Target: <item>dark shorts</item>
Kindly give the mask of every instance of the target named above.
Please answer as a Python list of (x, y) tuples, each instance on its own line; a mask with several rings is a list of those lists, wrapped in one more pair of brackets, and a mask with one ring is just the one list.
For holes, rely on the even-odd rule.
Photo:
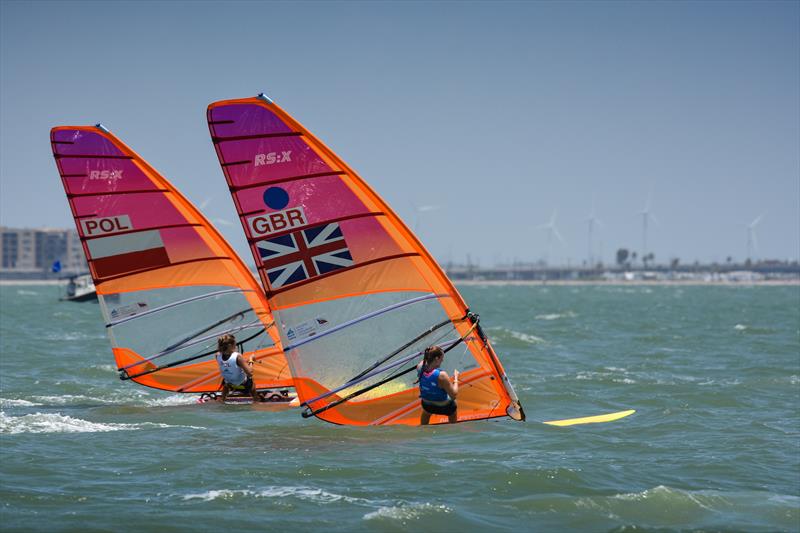
[(237, 385), (227, 384), (230, 391), (249, 393), (252, 389), (253, 385), (253, 381), (252, 378), (248, 378), (244, 383)]
[(450, 400), (450, 402), (444, 405), (440, 405), (432, 404), (422, 400), (422, 408), (427, 412), (431, 414), (443, 415), (448, 416), (453, 414), (456, 412), (457, 408), (456, 402), (454, 400)]

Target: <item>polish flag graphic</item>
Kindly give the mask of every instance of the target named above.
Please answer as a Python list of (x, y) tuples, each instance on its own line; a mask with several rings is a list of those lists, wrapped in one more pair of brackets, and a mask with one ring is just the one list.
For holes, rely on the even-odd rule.
[(170, 265), (170, 260), (158, 229), (86, 240), (94, 270), (97, 278), (106, 278), (123, 274), (166, 266)]

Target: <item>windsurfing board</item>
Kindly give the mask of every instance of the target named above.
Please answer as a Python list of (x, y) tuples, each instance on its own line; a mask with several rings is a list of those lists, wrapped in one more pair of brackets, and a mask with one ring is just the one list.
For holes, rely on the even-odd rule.
[[(290, 391), (285, 389), (265, 389), (258, 391), (258, 395), (262, 398), (260, 402), (254, 402), (252, 397), (248, 394), (237, 392), (230, 393), (225, 401), (226, 405), (244, 405), (256, 403), (261, 404), (282, 404), (288, 406), (292, 406), (299, 405), (296, 393)], [(217, 392), (210, 393), (202, 393), (196, 403), (221, 402), (222, 394)]]

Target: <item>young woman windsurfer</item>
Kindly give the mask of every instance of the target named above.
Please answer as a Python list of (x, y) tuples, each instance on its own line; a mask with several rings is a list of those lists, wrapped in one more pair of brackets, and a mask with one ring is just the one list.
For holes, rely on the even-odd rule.
[(236, 340), (234, 336), (230, 334), (225, 334), (217, 338), (218, 346), (218, 351), (216, 358), (223, 380), (223, 387), (221, 401), (224, 402), (227, 398), (229, 391), (234, 389), (243, 391), (250, 394), (254, 402), (259, 402), (260, 400), (253, 381), (253, 371), (252, 373), (253, 360), (252, 355), (248, 362), (244, 361), (242, 355), (236, 351)]
[(447, 373), (439, 368), (444, 360), (444, 352), (439, 346), (429, 346), (424, 353), (424, 359), (419, 368), (419, 386), (422, 409), (421, 420), (421, 425), (428, 425), (431, 416), (435, 414), (448, 416), (449, 423), (455, 423), (457, 419), (457, 406), (455, 400), (458, 393), (459, 383), (459, 372), (455, 370), (452, 384)]

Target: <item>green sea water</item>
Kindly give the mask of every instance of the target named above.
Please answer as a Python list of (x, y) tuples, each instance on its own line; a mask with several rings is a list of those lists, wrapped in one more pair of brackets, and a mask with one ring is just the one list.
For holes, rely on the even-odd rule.
[[(56, 286), (0, 286), (0, 528), (4, 531), (356, 531), (469, 531), (480, 527), (501, 531), (800, 531), (800, 286), (490, 286), (472, 285), (458, 287), (481, 320), (518, 392), (529, 420), (523, 424), (506, 419), (426, 428), (351, 428), (302, 419), (298, 410), (194, 404), (194, 398), (147, 389), (117, 378), (98, 305), (59, 302)], [(536, 421), (592, 415), (631, 408), (638, 413), (617, 422), (567, 428), (548, 427)]]

